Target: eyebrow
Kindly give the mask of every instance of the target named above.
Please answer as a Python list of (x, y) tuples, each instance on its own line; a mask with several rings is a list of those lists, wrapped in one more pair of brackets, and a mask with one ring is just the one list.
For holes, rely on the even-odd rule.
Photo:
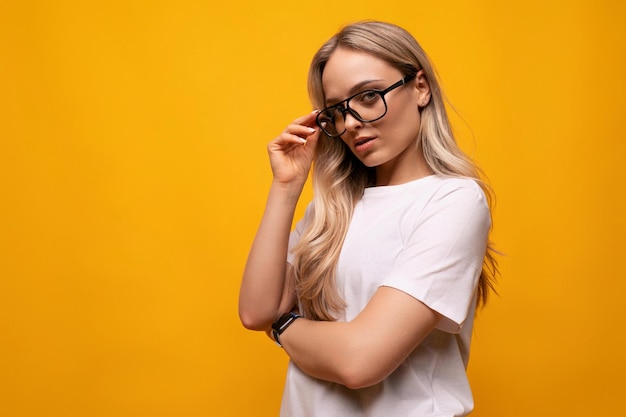
[[(350, 97), (360, 91), (364, 87), (369, 84), (375, 82), (382, 81), (382, 79), (372, 79), (368, 80), (365, 80), (358, 83), (353, 86), (348, 92), (347, 98), (348, 97)], [(331, 106), (335, 104), (337, 104), (345, 99), (339, 100), (341, 99), (332, 98), (328, 99), (328, 97), (325, 101), (326, 106)]]

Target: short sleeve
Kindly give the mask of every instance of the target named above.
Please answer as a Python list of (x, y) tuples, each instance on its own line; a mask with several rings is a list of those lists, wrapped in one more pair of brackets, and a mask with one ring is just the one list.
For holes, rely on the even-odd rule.
[(459, 333), (465, 320), (473, 307), (478, 280), (483, 266), (488, 234), (491, 223), (490, 212), (484, 193), (473, 180), (453, 183), (439, 189), (426, 205), (408, 234), (402, 250), (392, 269), (380, 285), (393, 287), (414, 297), (443, 316), (437, 328), (450, 333)]

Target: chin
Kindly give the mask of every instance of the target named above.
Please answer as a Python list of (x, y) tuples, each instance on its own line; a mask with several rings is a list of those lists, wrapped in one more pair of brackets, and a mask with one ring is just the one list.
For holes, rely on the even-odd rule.
[(362, 164), (368, 168), (375, 168), (381, 165), (382, 164), (375, 161), (364, 159), (359, 159)]

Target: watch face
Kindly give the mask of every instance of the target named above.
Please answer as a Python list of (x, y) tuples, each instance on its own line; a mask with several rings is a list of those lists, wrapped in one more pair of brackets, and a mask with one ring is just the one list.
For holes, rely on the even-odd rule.
[(288, 313), (283, 315), (272, 325), (272, 328), (280, 334), (296, 319), (300, 316), (293, 313)]
[(276, 330), (280, 332), (283, 327), (291, 320), (291, 316), (287, 314), (283, 315), (276, 321), (272, 327)]

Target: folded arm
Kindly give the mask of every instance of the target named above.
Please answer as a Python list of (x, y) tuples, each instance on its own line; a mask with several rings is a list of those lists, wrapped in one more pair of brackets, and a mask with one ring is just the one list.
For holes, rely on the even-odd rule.
[(364, 310), (351, 322), (328, 322), (297, 319), (280, 337), (281, 343), (293, 362), (305, 372), (313, 377), (339, 383), (353, 389), (371, 386), (381, 381), (394, 371), (435, 327), (440, 319), (440, 315), (413, 297), (399, 290), (389, 287), (380, 287), (376, 292)]

